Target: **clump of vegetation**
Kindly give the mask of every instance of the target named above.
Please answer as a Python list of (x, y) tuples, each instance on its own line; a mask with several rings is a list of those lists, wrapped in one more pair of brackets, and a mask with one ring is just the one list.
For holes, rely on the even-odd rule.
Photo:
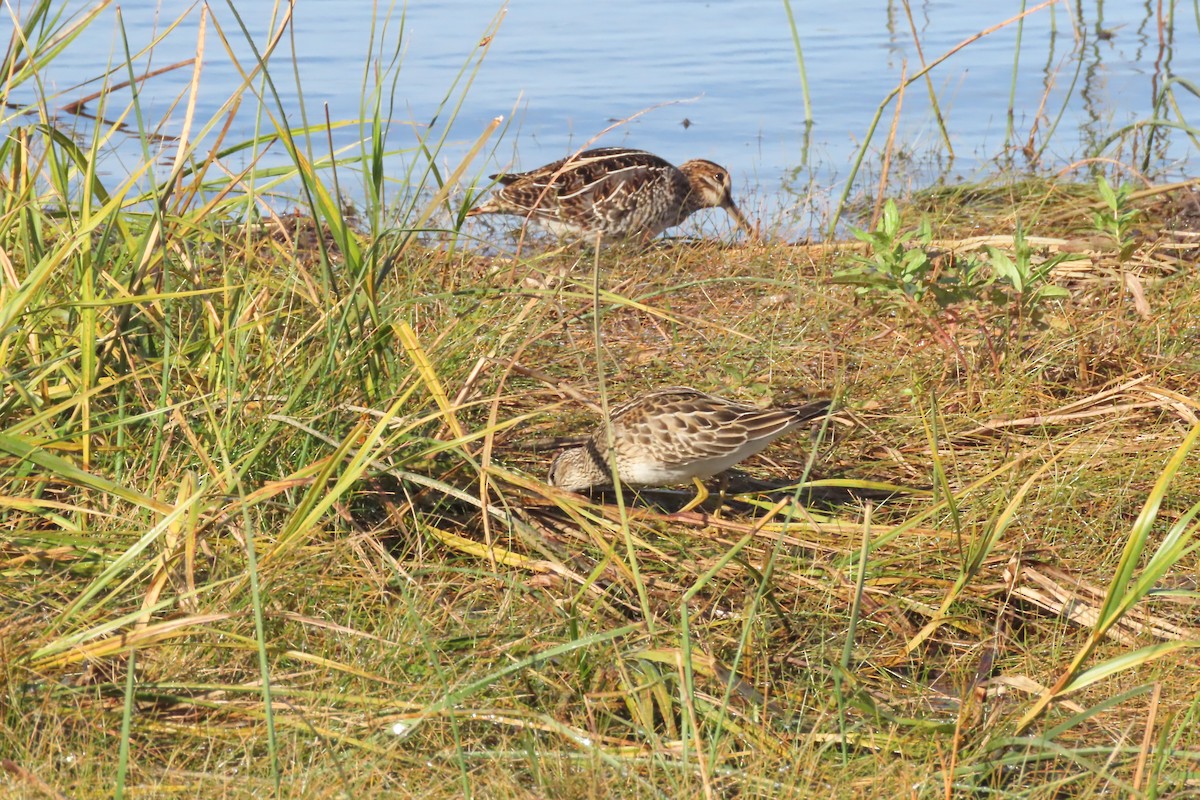
[(872, 231), (852, 230), (855, 237), (868, 245), (869, 254), (851, 256), (851, 265), (835, 272), (833, 281), (854, 286), (857, 295), (870, 301), (877, 310), (913, 315), (952, 352), (961, 353), (951, 330), (963, 320), (972, 321), (988, 341), (991, 354), (999, 354), (1023, 335), (1026, 325), (1041, 327), (1049, 302), (1069, 297), (1069, 290), (1052, 282), (1054, 268), (1078, 256), (1063, 252), (1038, 259), (1019, 224), (1012, 236), (1010, 250), (991, 245), (955, 253), (936, 243), (927, 215), (916, 228), (906, 230), (895, 202), (889, 199), (885, 204), (877, 227)]

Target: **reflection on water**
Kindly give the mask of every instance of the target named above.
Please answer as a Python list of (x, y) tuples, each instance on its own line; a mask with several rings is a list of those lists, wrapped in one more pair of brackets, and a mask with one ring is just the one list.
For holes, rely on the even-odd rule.
[[(906, 6), (853, 0), (839, 3), (791, 1), (811, 102), (811, 119), (806, 118), (798, 58), (786, 5), (776, 0), (697, 4), (689, 0), (613, 0), (598, 7), (552, 0), (521, 0), (504, 7), (471, 0), (415, 0), (389, 16), (364, 3), (298, 3), (290, 30), (269, 62), (272, 83), (263, 85), (241, 23), (261, 50), (278, 26), (281, 10), (264, 0), (211, 5), (193, 131), (214, 142), (230, 110), (221, 106), (246, 79), (265, 103), (241, 102), (223, 143), (246, 140), (281, 116), (296, 127), (368, 115), (371, 92), (380, 91), (392, 148), (410, 148), (419, 134), (449, 135), (437, 159), (440, 170), (454, 164), (491, 119), (502, 114), (508, 123), (467, 178), (515, 166), (526, 169), (561, 157), (611, 127), (596, 143), (647, 148), (675, 162), (704, 157), (728, 166), (751, 212), (776, 216), (786, 210), (800, 229), (821, 216), (846, 179), (882, 100), (907, 76), (940, 62), (890, 103), (866, 148), (875, 164), (895, 126), (889, 192), (929, 183), (944, 174), (975, 176), (1001, 161), (1057, 168), (1094, 153), (1174, 176), (1187, 172), (1197, 153), (1193, 142), (1176, 132), (1143, 128), (1111, 144), (1108, 139), (1123, 127), (1161, 115), (1196, 116), (1197, 98), (1174, 89), (1169, 75), (1200, 81), (1200, 43), (1195, 24), (1160, 24), (1158, 3), (1053, 2), (1006, 26), (1016, 8), (964, 1)], [(121, 20), (140, 75), (195, 55), (200, 7), (177, 19), (176, 5), (129, 0), (106, 8), (89, 30), (49, 64), (42, 76), (65, 126), (68, 105), (103, 88), (94, 79), (116, 64), (110, 82), (128, 79), (117, 21)], [(141, 84), (140, 110), (144, 120), (168, 119), (161, 132), (175, 134), (182, 130), (191, 66), (158, 73)], [(132, 139), (111, 148), (101, 165), (109, 174), (125, 174), (141, 160), (142, 145)], [(127, 90), (87, 104), (112, 119), (126, 112)], [(333, 131), (334, 146), (342, 149), (367, 133), (354, 123)], [(330, 150), (324, 131), (306, 143), (315, 158)], [(391, 177), (401, 180), (412, 154), (387, 162)], [(877, 166), (859, 172), (855, 188), (862, 191), (878, 178)], [(33, 102), (31, 83), (10, 95), (9, 102)], [(287, 163), (283, 147), (274, 146), (265, 163)], [(234, 155), (228, 169), (249, 167), (249, 155)], [(480, 45), (498, 13), (503, 18), (490, 41)], [(478, 57), (478, 71), (461, 72), (469, 59)], [(954, 51), (959, 44), (983, 31), (990, 33)]]

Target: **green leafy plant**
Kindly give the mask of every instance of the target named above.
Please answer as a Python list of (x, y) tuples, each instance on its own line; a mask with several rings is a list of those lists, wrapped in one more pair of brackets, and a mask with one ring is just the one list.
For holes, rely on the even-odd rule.
[(1046, 301), (1068, 297), (1069, 291), (1049, 281), (1053, 270), (1058, 265), (1075, 257), (1071, 254), (1060, 253), (1035, 263), (1033, 251), (1022, 229), (1019, 225), (1015, 231), (1012, 255), (1001, 249), (990, 246), (986, 248), (991, 275), (989, 283), (992, 304), (1016, 314), (1007, 315), (1009, 320), (1028, 320), (1040, 325)]
[(1068, 291), (1049, 282), (1054, 267), (1072, 257), (1068, 254), (1058, 254), (1038, 262), (1020, 226), (1014, 235), (1012, 256), (998, 247), (988, 246), (986, 260), (970, 254), (941, 261), (932, 252), (933, 239), (928, 220), (923, 220), (916, 230), (902, 232), (900, 216), (893, 201), (888, 200), (878, 227), (873, 231), (853, 230), (856, 238), (871, 245), (870, 256), (855, 256), (853, 265), (834, 274), (834, 282), (854, 285), (859, 296), (902, 296), (918, 301), (930, 294), (943, 309), (957, 304), (989, 300), (995, 304), (1030, 311), (1047, 299), (1067, 297)]
[[(965, 319), (975, 320), (997, 362), (1008, 341), (1017, 338), (1027, 322), (1041, 326), (1047, 302), (1069, 296), (1068, 290), (1053, 284), (1051, 274), (1057, 265), (1075, 256), (1062, 253), (1039, 259), (1019, 225), (1015, 233), (1011, 250), (988, 245), (982, 253), (937, 254), (928, 220), (923, 220), (915, 230), (904, 231), (901, 218), (894, 201), (888, 201), (875, 231), (854, 231), (855, 237), (871, 246), (869, 255), (854, 257), (852, 265), (835, 273), (834, 282), (854, 285), (857, 294), (890, 311), (906, 308), (943, 344), (961, 355), (961, 350), (950, 329)], [(937, 308), (931, 308), (925, 298), (932, 298)]]
[[(874, 231), (852, 230), (853, 235), (870, 246), (870, 256), (854, 256), (852, 266), (835, 273), (834, 282), (854, 285), (858, 295), (899, 295), (919, 301), (931, 287), (934, 264), (927, 251), (932, 242), (932, 232), (927, 220), (923, 220), (918, 230), (904, 232), (899, 212), (893, 200), (887, 200), (878, 227)], [(910, 246), (915, 240), (917, 246)]]
[(1100, 234), (1111, 238), (1117, 247), (1119, 260), (1124, 263), (1132, 253), (1136, 245), (1131, 228), (1141, 215), (1140, 210), (1132, 207), (1130, 201), (1133, 187), (1124, 183), (1114, 189), (1105, 177), (1101, 176), (1097, 178), (1097, 191), (1105, 206), (1093, 214), (1094, 227)]

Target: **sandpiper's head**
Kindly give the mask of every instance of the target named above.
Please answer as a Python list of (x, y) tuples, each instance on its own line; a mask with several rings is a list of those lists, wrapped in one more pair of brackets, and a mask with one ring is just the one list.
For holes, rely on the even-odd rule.
[(573, 492), (581, 492), (596, 485), (595, 473), (596, 469), (585, 447), (580, 446), (566, 449), (559, 452), (552, 461), (549, 469), (548, 480), (551, 485)]
[(684, 162), (679, 168), (687, 177), (691, 187), (696, 208), (724, 208), (733, 218), (738, 227), (752, 237), (755, 235), (754, 229), (733, 201), (731, 190), (731, 179), (728, 171), (716, 163), (701, 159)]

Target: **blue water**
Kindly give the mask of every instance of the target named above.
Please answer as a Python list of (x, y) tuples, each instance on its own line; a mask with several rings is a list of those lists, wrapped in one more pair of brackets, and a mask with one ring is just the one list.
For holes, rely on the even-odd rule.
[[(806, 120), (797, 54), (784, 3), (776, 0), (614, 0), (601, 4), (551, 0), (517, 0), (507, 5), (467, 0), (416, 0), (403, 7), (373, 9), (369, 3), (299, 2), (289, 35), (271, 59), (271, 75), (290, 124), (315, 123), (359, 118), (378, 71), (391, 104), (389, 141), (395, 149), (409, 148), (451, 96), (431, 132), (438, 137), (453, 117), (438, 168), (448, 172), (494, 116), (507, 122), (466, 175), (468, 184), (497, 169), (535, 167), (593, 142), (646, 148), (676, 162), (702, 156), (730, 167), (738, 195), (752, 216), (785, 214), (801, 229), (820, 216), (843, 186), (877, 109), (902, 76), (921, 67), (903, 5), (858, 1), (792, 3), (811, 96), (811, 127)], [(1200, 28), (1190, 6), (1178, 8), (1170, 42), (1160, 49), (1153, 2), (1107, 2), (1070, 5), (1058, 3), (1026, 16), (1016, 65), (1018, 26), (1011, 24), (965, 47), (904, 93), (889, 191), (899, 192), (936, 181), (984, 176), (1008, 156), (1025, 165), (1019, 148), (1031, 140), (1043, 171), (1063, 169), (1090, 153), (1129, 162), (1144, 155), (1145, 137), (1096, 150), (1119, 127), (1149, 118), (1168, 74), (1200, 83)], [(55, 93), (54, 109), (99, 89), (100, 83), (83, 83), (123, 60), (116, 5), (109, 5), (81, 38), (51, 62), (41, 78)], [(255, 63), (230, 5), (212, 5), (194, 131), (211, 120)], [(137, 61), (139, 70), (159, 68), (195, 54), (201, 8), (130, 0), (119, 6), (130, 48), (138, 53), (178, 19), (180, 24)], [(926, 61), (937, 59), (960, 42), (1019, 13), (1018, 5), (956, 1), (913, 5), (913, 22)], [(147, 80), (140, 96), (145, 119), (167, 118), (165, 133), (180, 132), (190, 67)], [(1163, 180), (1195, 173), (1197, 145), (1176, 132), (1152, 154), (1151, 169)], [(102, 156), (103, 173), (125, 175), (143, 161), (141, 144), (118, 136)], [(280, 9), (263, 0), (233, 4), (261, 48)], [(855, 182), (855, 191), (872, 191), (892, 117), (893, 101), (869, 145), (871, 161)], [(260, 109), (248, 96), (237, 113), (226, 143), (253, 136)], [(1197, 122), (1200, 101), (1183, 90), (1175, 94), (1185, 120)], [(334, 133), (335, 146), (344, 147), (363, 134), (354, 124)], [(398, 193), (410, 155), (387, 162)], [(945, 121), (948, 148), (931, 109), (930, 84)], [(483, 56), (477, 71), (455, 81), (468, 59)], [(164, 175), (173, 147), (164, 144), (155, 170)], [(130, 93), (117, 92), (107, 114), (120, 113)], [(288, 163), (278, 145), (260, 163)], [(316, 156), (329, 150), (323, 133), (309, 144)], [(23, 85), (9, 99), (28, 102), (34, 93)], [(270, 115), (282, 113), (259, 80)], [(596, 138), (608, 127), (641, 111), (646, 113)], [(60, 125), (90, 125), (60, 112)], [(501, 18), (487, 47), (480, 44), (499, 14)], [(232, 156), (230, 170), (247, 166), (247, 156)], [(342, 186), (351, 198), (360, 195), (349, 179)], [(1013, 136), (1007, 136), (1011, 92)], [(120, 68), (110, 82), (128, 77)]]

